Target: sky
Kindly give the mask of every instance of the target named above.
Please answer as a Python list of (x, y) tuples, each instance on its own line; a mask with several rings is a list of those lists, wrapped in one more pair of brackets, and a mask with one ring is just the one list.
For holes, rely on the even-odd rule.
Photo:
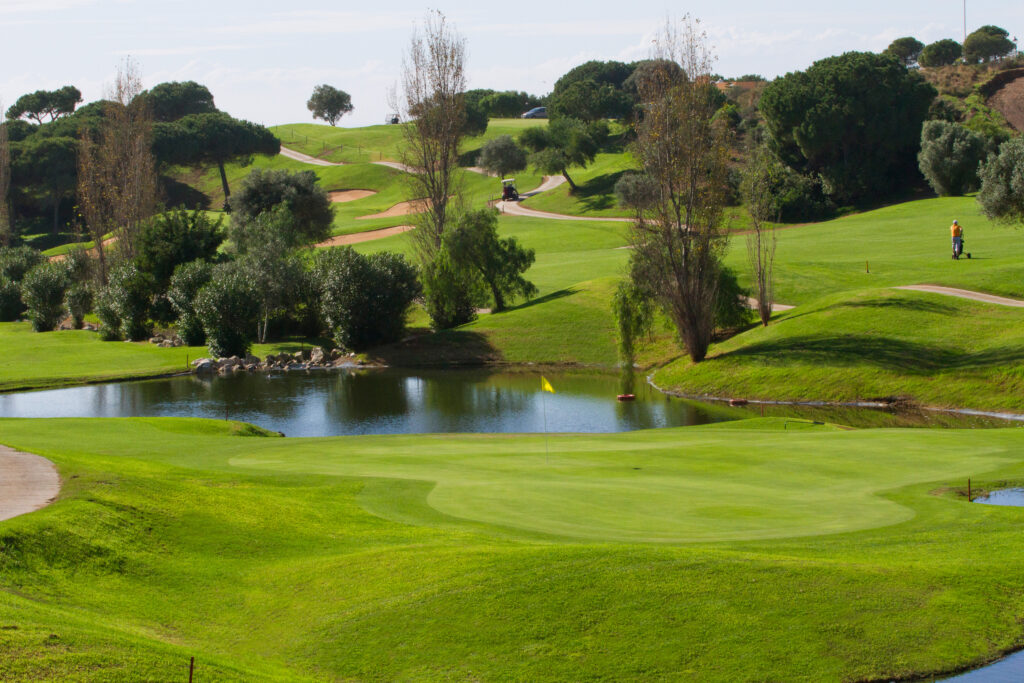
[[(469, 87), (522, 90), (540, 95), (548, 92), (560, 75), (590, 59), (631, 61), (649, 57), (652, 37), (667, 18), (688, 13), (701, 20), (717, 58), (716, 71), (729, 78), (755, 72), (769, 78), (805, 68), (818, 59), (848, 51), (882, 51), (894, 38), (911, 35), (926, 43), (943, 38), (963, 39), (964, 0), (891, 0), (829, 1), (699, 0), (683, 3), (660, 0), (520, 0), (505, 3), (474, 0), (434, 0), (431, 5), (404, 0), (368, 1), (155, 0), (0, 0), (0, 99), (7, 108), (23, 93), (71, 84), (81, 89), (86, 102), (101, 98), (112, 83), (119, 64), (129, 56), (138, 62), (146, 88), (164, 81), (195, 80), (209, 87), (220, 110), (265, 125), (313, 121), (305, 105), (315, 85), (325, 83), (350, 93), (355, 109), (339, 125), (360, 126), (382, 123), (389, 112), (387, 92), (399, 79), (403, 56), (413, 32), (430, 8), (440, 10), (466, 40)], [(1024, 41), (1024, 3), (1019, 0), (967, 0), (967, 30), (994, 23)]]

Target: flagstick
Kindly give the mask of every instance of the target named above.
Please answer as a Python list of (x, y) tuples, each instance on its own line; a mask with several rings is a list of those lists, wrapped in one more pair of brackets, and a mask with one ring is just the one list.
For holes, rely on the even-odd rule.
[(548, 437), (546, 427), (546, 400), (544, 396), (545, 391), (542, 388), (542, 409), (544, 430), (545, 442), (545, 462), (547, 465), (549, 461), (548, 442)]

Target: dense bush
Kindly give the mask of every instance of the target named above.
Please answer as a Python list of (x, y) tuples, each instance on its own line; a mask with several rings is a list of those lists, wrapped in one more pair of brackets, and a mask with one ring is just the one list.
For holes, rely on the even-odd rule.
[(46, 257), (40, 252), (27, 246), (17, 247), (0, 247), (0, 278), (5, 278), (16, 283), (20, 282), (27, 272), (36, 266), (46, 261)]
[(100, 315), (100, 310), (96, 311), (105, 327), (104, 336), (108, 338), (123, 338), (133, 341), (145, 339), (149, 334), (148, 322), (150, 307), (155, 287), (155, 281), (151, 274), (141, 272), (135, 264), (129, 261), (120, 264), (112, 269), (109, 275), (108, 283), (101, 295), (98, 307), (103, 309), (105, 315)]
[(895, 40), (887, 47), (883, 54), (896, 58), (904, 65), (909, 67), (914, 65), (917, 61), (925, 45), (913, 37), (903, 37)]
[(720, 330), (733, 330), (744, 326), (750, 322), (752, 315), (752, 311), (748, 303), (749, 299), (749, 291), (740, 286), (737, 276), (732, 270), (724, 266), (719, 270), (718, 286), (715, 304), (715, 327)]
[(951, 39), (942, 39), (924, 47), (919, 56), (918, 61), (921, 66), (926, 67), (935, 67), (951, 65), (962, 55), (962, 48), (960, 44)]
[(766, 86), (759, 105), (769, 130), (773, 148), (783, 162), (801, 173), (821, 177), (826, 194), (841, 202), (856, 202), (883, 196), (904, 185), (916, 175), (916, 153), (919, 147), (921, 125), (937, 92), (915, 70), (908, 70), (891, 58), (877, 54), (853, 52), (817, 61), (804, 72), (790, 73)]
[(213, 272), (213, 265), (203, 260), (196, 260), (178, 266), (172, 275), (167, 293), (167, 298), (177, 318), (177, 334), (187, 346), (197, 346), (203, 344), (206, 340), (202, 325), (195, 311), (194, 302), (199, 292), (210, 280)]
[(415, 268), (400, 255), (384, 252), (366, 256), (347, 247), (328, 250), (317, 255), (314, 272), (320, 295), (319, 299), (321, 315), (336, 343), (343, 348), (359, 350), (400, 340), (405, 328), (405, 319), (409, 307), (420, 291)]
[(515, 238), (499, 238), (497, 232), (497, 211), (493, 209), (483, 209), (466, 213), (444, 236), (444, 246), (455, 262), (465, 269), (468, 275), (475, 275), (490, 292), (495, 312), (505, 309), (506, 300), (520, 297), (527, 299), (536, 295), (536, 287), (522, 275), (535, 261), (534, 250), (520, 247)]
[(981, 62), (987, 62), (994, 59), (1000, 59), (1015, 50), (1015, 43), (1009, 39), (1007, 30), (991, 25), (985, 25), (968, 35), (963, 46), (964, 61), (970, 64)]
[(958, 124), (941, 121), (928, 121), (923, 125), (921, 137), (921, 147), (918, 157), (920, 170), (934, 191), (941, 196), (959, 196), (978, 189), (979, 184), (978, 171), (979, 165), (986, 155), (986, 140), (980, 135), (969, 130)]
[(636, 172), (625, 172), (615, 184), (614, 191), (619, 205), (636, 211), (641, 212), (652, 205), (656, 197), (657, 187), (647, 176)]
[(67, 269), (63, 264), (56, 262), (43, 262), (27, 272), (21, 282), (21, 294), (34, 330), (38, 332), (51, 331), (59, 325), (65, 314), (64, 303), (64, 296), (69, 284)]
[(978, 200), (986, 216), (1001, 222), (1024, 224), (1024, 138), (1017, 137), (1000, 145), (998, 153), (991, 155), (983, 166), (980, 173), (981, 189), (978, 195)]
[(8, 322), (16, 320), (20, 317), (24, 310), (19, 284), (14, 282), (8, 278), (0, 276), (0, 322)]
[(159, 290), (165, 289), (176, 267), (197, 259), (211, 260), (216, 256), (218, 248), (225, 238), (222, 228), (222, 218), (212, 219), (206, 212), (177, 209), (155, 217), (144, 226), (138, 238), (135, 260), (139, 270), (150, 274), (155, 278)]
[(65, 306), (72, 319), (72, 324), (75, 329), (82, 329), (85, 315), (92, 309), (93, 301), (92, 291), (87, 284), (77, 282), (70, 285), (65, 295)]
[(201, 289), (195, 299), (194, 309), (205, 333), (210, 353), (215, 357), (245, 356), (249, 350), (259, 311), (255, 289), (248, 276), (233, 263), (216, 266), (209, 282)]
[(477, 163), (486, 170), (494, 173), (502, 179), (513, 173), (525, 169), (527, 160), (525, 151), (508, 135), (503, 135), (487, 142), (481, 150)]
[(268, 170), (256, 169), (244, 180), (240, 189), (229, 201), (232, 212), (231, 237), (242, 251), (249, 236), (246, 231), (260, 214), (282, 206), (287, 210), (290, 220), (283, 233), (287, 239), (288, 246), (293, 247), (322, 241), (329, 235), (333, 220), (333, 207), (326, 192), (319, 185), (315, 173), (311, 171), (291, 172), (284, 170)]
[(442, 249), (434, 260), (425, 266), (420, 273), (425, 308), (431, 320), (431, 324), (434, 329), (448, 329), (475, 320), (477, 304), (484, 298), (476, 280), (455, 262), (447, 250)]

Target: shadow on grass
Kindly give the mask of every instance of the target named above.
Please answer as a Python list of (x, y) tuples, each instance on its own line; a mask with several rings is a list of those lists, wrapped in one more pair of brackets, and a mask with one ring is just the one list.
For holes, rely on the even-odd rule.
[(494, 315), (502, 315), (511, 311), (523, 310), (533, 306), (542, 304), (573, 295), (580, 291), (574, 288), (569, 288), (556, 291), (540, 297), (526, 301), (521, 304), (507, 307), (502, 311), (491, 314)]
[(830, 306), (825, 310), (840, 308), (866, 308), (893, 309), (950, 315), (957, 315), (958, 309), (950, 304), (931, 301), (921, 298), (881, 298), (858, 301), (849, 301)]
[(966, 353), (943, 346), (911, 342), (887, 337), (860, 335), (838, 336), (798, 336), (780, 340), (753, 344), (722, 354), (717, 358), (763, 358), (767, 364), (786, 364), (796, 362), (825, 366), (845, 367), (868, 365), (912, 375), (931, 375), (938, 371), (987, 369), (998, 365), (1010, 365), (1024, 361), (1024, 346), (1005, 346), (972, 353)]
[(583, 183), (579, 184), (577, 188), (572, 194), (586, 210), (600, 210), (614, 208), (617, 202), (614, 192), (615, 185), (626, 171), (619, 172), (597, 176)]

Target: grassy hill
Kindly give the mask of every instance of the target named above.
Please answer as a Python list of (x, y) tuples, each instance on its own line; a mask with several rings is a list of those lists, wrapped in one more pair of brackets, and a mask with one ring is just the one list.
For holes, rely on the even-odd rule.
[(230, 422), (177, 419), (0, 421), (0, 441), (46, 455), (58, 463), (65, 485), (56, 505), (0, 525), (0, 644), (7, 679), (180, 680), (195, 655), (198, 680), (476, 679), (495, 680), (693, 679), (707, 681), (764, 680), (885, 680), (959, 668), (986, 660), (1020, 643), (1024, 610), (1024, 549), (1019, 542), (1019, 510), (967, 504), (957, 493), (970, 476), (977, 487), (1024, 482), (1023, 431), (839, 430), (773, 420), (707, 427), (595, 435), (469, 435), (278, 439)]

